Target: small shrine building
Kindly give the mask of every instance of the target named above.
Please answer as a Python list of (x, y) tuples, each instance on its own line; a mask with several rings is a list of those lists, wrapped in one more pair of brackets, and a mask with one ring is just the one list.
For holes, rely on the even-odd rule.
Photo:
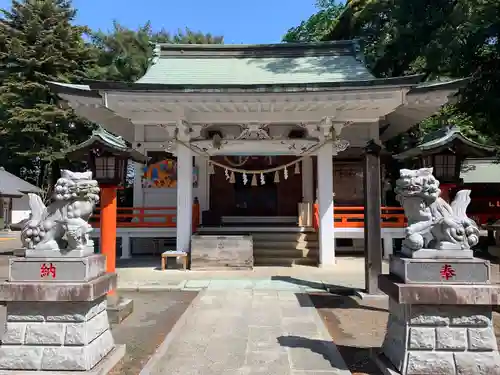
[[(141, 211), (161, 207), (172, 210), (177, 250), (189, 251), (192, 232), (193, 201), (201, 207), (202, 225), (219, 225), (221, 221), (260, 222), (270, 226), (289, 222), (296, 227), (300, 208), (318, 203), (317, 219), (320, 266), (334, 265), (336, 252), (334, 207), (365, 207), (371, 196), (380, 203), (380, 163), (378, 153), (368, 162), (365, 148), (369, 142), (377, 144), (407, 130), (416, 123), (438, 111), (465, 81), (459, 80), (442, 83), (423, 83), (420, 75), (392, 78), (375, 78), (366, 67), (357, 40), (321, 43), (254, 45), (157, 45), (151, 65), (143, 77), (134, 83), (92, 81), (82, 85), (52, 82), (51, 86), (79, 115), (101, 125), (110, 132), (125, 139), (137, 150), (151, 157), (149, 165), (136, 165), (134, 192), (134, 211)], [(168, 231), (151, 218), (148, 227)], [(311, 226), (307, 215), (301, 219)]]
[(468, 213), (479, 225), (494, 222), (499, 219), (498, 208), (500, 204), (500, 166), (496, 159), (495, 148), (475, 141), (466, 137), (457, 126), (447, 126), (426, 135), (419, 144), (392, 157), (403, 162), (405, 166), (410, 168), (433, 167), (435, 176), (440, 182), (441, 196), (447, 200), (451, 200), (459, 189), (471, 189), (471, 202), (468, 208)]

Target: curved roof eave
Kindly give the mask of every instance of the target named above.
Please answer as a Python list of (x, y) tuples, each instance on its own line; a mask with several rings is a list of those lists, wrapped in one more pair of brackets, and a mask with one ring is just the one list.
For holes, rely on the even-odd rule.
[(495, 148), (485, 145), (479, 143), (469, 139), (462, 134), (456, 127), (443, 137), (420, 144), (414, 147), (399, 154), (393, 156), (395, 159), (400, 160), (417, 157), (421, 155), (423, 152), (436, 149), (443, 147), (457, 139), (461, 142), (471, 147), (483, 150), (489, 152), (494, 152)]
[(237, 84), (219, 85), (206, 84), (201, 85), (161, 84), (118, 82), (102, 81), (88, 81), (88, 87), (96, 92), (103, 91), (136, 91), (183, 92), (189, 93), (200, 92), (216, 92), (216, 90), (232, 92), (241, 91), (253, 91), (261, 93), (266, 91), (275, 92), (308, 92), (321, 91), (331, 89), (352, 89), (394, 86), (412, 87), (417, 85), (422, 79), (423, 75), (412, 75), (412, 76), (389, 78), (381, 78), (369, 80), (354, 80), (342, 82), (328, 82), (305, 84), (297, 84), (293, 83), (287, 84), (251, 84), (241, 85)]
[(135, 134), (134, 125), (129, 119), (119, 116), (104, 105), (102, 97), (98, 91), (91, 88), (90, 85), (81, 85), (53, 82), (49, 82), (49, 87), (54, 90), (60, 98), (67, 101), (76, 114), (90, 121), (103, 126), (113, 134), (123, 137), (127, 141), (133, 143)]

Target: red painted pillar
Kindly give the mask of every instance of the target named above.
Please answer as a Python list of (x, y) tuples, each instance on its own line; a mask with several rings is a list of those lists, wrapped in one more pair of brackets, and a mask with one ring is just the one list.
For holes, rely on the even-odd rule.
[(440, 197), (444, 200), (449, 203), (450, 201), (450, 195), (451, 189), (455, 188), (457, 186), (454, 184), (443, 184), (439, 186), (441, 191)]
[[(100, 223), (100, 240), (101, 254), (106, 256), (106, 271), (109, 273), (115, 273), (116, 269), (116, 234), (117, 212), (117, 186), (101, 186), (101, 200)], [(107, 295), (114, 295), (116, 291), (110, 291)]]

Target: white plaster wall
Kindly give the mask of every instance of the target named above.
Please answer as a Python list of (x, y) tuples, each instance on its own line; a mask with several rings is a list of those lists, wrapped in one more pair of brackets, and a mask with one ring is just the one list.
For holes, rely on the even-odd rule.
[(29, 218), (31, 211), (29, 205), (29, 199), (27, 195), (20, 198), (13, 198), (12, 201), (11, 221), (13, 225), (14, 224), (19, 222), (25, 219)]

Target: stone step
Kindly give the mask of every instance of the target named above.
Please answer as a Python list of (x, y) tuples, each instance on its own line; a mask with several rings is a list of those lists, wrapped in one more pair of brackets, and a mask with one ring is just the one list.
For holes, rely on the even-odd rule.
[(271, 241), (258, 239), (258, 240), (253, 239), (253, 245), (254, 249), (261, 248), (265, 248), (288, 249), (319, 249), (319, 241)]
[(251, 233), (253, 238), (254, 242), (263, 240), (268, 241), (278, 242), (285, 241), (317, 241), (318, 237), (317, 233), (311, 232), (313, 233), (296, 233), (276, 232), (264, 233), (261, 232), (257, 233)]
[(308, 265), (313, 266), (317, 265), (317, 260), (312, 258), (305, 258), (283, 257), (255, 257), (254, 260), (254, 266), (283, 266), (304, 265)]
[(319, 253), (317, 249), (295, 249), (291, 248), (287, 249), (265, 248), (257, 248), (259, 249), (254, 248), (253, 252), (254, 258), (276, 257), (291, 258), (317, 258)]

